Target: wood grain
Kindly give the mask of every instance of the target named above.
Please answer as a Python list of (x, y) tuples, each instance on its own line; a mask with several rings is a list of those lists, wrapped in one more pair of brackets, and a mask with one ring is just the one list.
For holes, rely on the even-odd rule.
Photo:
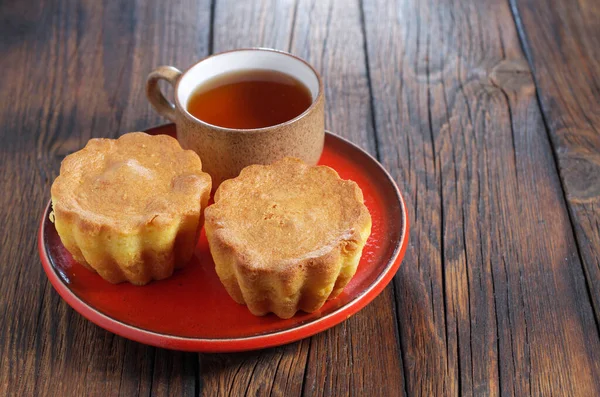
[[(513, 2), (513, 11), (519, 24), (519, 32), (532, 67), (547, 128), (552, 142), (568, 204), (572, 223), (576, 232), (579, 254), (585, 270), (589, 292), (594, 304), (597, 327), (600, 333), (600, 129), (600, 112), (598, 108), (600, 101), (600, 3), (592, 1), (579, 1), (574, 8), (572, 2), (554, 0), (544, 7), (536, 7), (533, 1)], [(551, 29), (557, 25), (561, 29)]]
[(0, 319), (0, 395), (97, 396), (194, 394), (196, 385), (197, 355), (156, 349), (123, 339), (103, 330), (84, 319), (61, 300), (45, 278), (36, 250), (36, 235), (39, 217), (49, 197), (49, 188), (65, 155), (81, 148), (90, 137), (114, 137), (122, 133), (147, 128), (163, 121), (151, 111), (144, 95), (145, 77), (151, 69), (163, 63), (185, 67), (208, 52), (209, 2), (190, 1), (174, 4), (157, 2), (150, 6), (123, 0), (111, 2), (52, 0), (41, 2), (4, 2), (0, 4), (1, 69), (4, 75), (0, 82), (4, 99), (0, 108), (0, 158), (2, 171), (0, 201), (0, 219), (3, 223), (2, 246), (0, 253)]
[[(534, 0), (426, 0), (277, 0), (125, 1), (27, 0), (0, 2), (0, 93), (0, 221), (4, 231), (0, 236), (0, 395), (16, 396), (323, 395), (562, 395), (585, 396), (600, 395), (600, 132), (600, 52), (600, 5), (590, 0), (551, 0), (547, 5)], [(278, 348), (239, 354), (195, 354), (158, 349), (123, 339), (91, 324), (62, 301), (48, 282), (39, 263), (35, 239), (39, 218), (63, 156), (81, 148), (90, 137), (112, 137), (165, 122), (149, 106), (144, 95), (145, 75), (164, 63), (184, 69), (210, 52), (262, 45), (292, 52), (310, 61), (324, 77), (328, 105), (326, 127), (378, 155), (408, 198), (412, 228), (407, 256), (394, 282), (372, 304), (342, 324), (316, 336)]]
[(306, 339), (299, 342), (286, 345), (286, 346), (259, 351), (234, 354), (201, 354), (202, 395), (260, 396), (264, 395), (287, 396), (300, 395), (304, 382), (307, 352), (309, 348), (310, 340)]
[(403, 191), (407, 192), (413, 224), (409, 249), (403, 266), (395, 280), (399, 325), (409, 395), (596, 395), (600, 393), (599, 370), (600, 343), (573, 234), (529, 69), (522, 53), (508, 3), (485, 1), (424, 2), (409, 0), (364, 2), (368, 57), (375, 104), (375, 122), (383, 164), (392, 171)]

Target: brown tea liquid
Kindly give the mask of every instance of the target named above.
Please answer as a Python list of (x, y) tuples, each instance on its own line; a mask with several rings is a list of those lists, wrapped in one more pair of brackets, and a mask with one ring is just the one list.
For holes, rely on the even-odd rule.
[(312, 97), (308, 88), (295, 78), (284, 73), (270, 70), (243, 70), (224, 74), (211, 79), (197, 87), (188, 100), (187, 109), (193, 116), (210, 124), (227, 128), (246, 129), (262, 128), (279, 124), (292, 119), (303, 113), (312, 103)]

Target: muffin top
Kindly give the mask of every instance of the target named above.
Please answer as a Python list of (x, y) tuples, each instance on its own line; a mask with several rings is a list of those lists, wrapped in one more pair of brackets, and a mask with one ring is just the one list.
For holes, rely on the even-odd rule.
[(341, 244), (351, 250), (361, 239), (360, 234), (370, 227), (370, 215), (363, 201), (363, 193), (355, 182), (341, 179), (336, 171), (326, 166), (308, 166), (296, 159), (287, 158), (270, 165), (255, 165), (245, 168), (238, 177), (222, 183), (216, 192), (214, 204), (205, 211), (206, 219), (215, 228), (215, 234), (222, 243), (244, 257), (244, 262), (254, 267), (279, 266), (306, 259), (322, 257)]
[(67, 156), (61, 164), (60, 174), (53, 183), (51, 191), (54, 211), (75, 212), (88, 222), (116, 227), (124, 231), (130, 230), (151, 222), (167, 222), (186, 213), (199, 211), (201, 193), (211, 189), (211, 177), (202, 171), (202, 165), (199, 157), (192, 151), (182, 149), (176, 139), (166, 135), (153, 136), (140, 132), (126, 133), (118, 139), (91, 139), (83, 149)]

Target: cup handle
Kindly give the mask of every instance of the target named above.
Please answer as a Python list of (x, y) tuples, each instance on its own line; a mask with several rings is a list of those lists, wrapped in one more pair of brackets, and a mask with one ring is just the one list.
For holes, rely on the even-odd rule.
[(175, 105), (167, 100), (161, 91), (158, 85), (159, 80), (165, 80), (174, 87), (182, 72), (173, 66), (160, 66), (148, 75), (146, 83), (146, 95), (150, 103), (159, 114), (173, 122), (176, 122), (176, 110)]

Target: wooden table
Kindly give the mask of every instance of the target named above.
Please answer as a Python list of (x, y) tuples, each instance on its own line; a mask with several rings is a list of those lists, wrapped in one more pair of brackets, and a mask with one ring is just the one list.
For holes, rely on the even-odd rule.
[[(8, 0), (0, 3), (0, 182), (0, 395), (34, 396), (231, 395), (490, 395), (599, 396), (600, 388), (600, 2), (589, 0), (428, 0), (366, 0), (176, 1)], [(395, 178), (407, 200), (413, 227), (406, 257), (393, 282), (370, 306), (337, 327), (305, 340), (282, 347), (241, 354), (196, 354), (158, 349), (120, 338), (90, 323), (64, 303), (45, 278), (36, 249), (36, 229), (62, 158), (95, 137), (113, 137), (166, 122), (153, 112), (144, 97), (145, 76), (159, 64), (172, 64), (184, 69), (210, 53), (247, 46), (265, 46), (289, 51), (310, 61), (324, 76), (327, 102), (326, 128), (355, 142), (376, 156)]]

